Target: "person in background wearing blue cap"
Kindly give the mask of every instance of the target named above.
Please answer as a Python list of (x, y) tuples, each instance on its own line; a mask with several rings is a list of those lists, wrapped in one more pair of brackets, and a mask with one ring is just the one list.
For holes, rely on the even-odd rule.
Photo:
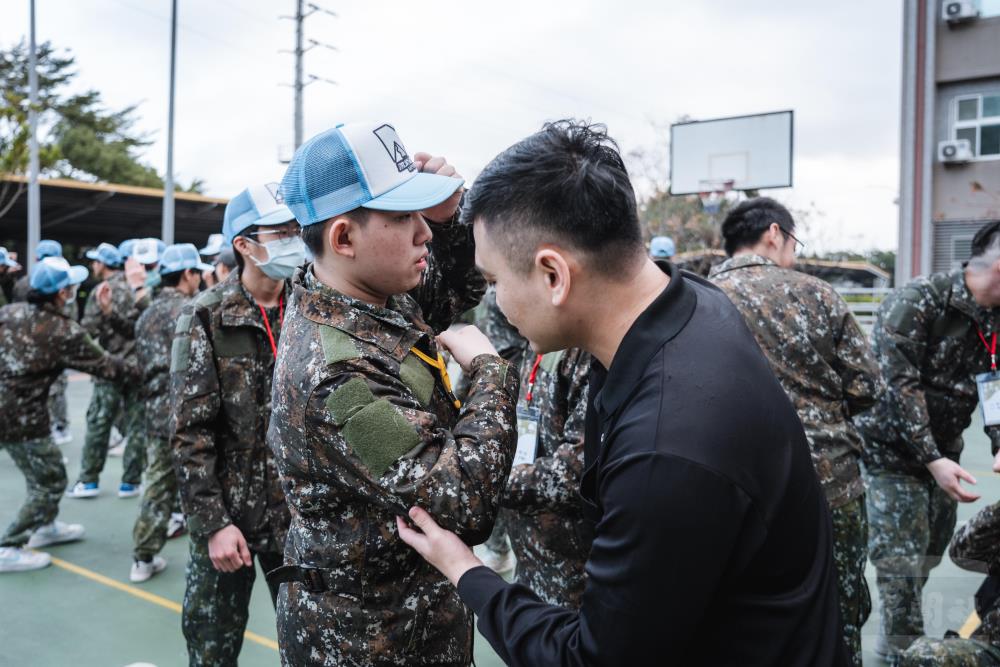
[(650, 240), (649, 254), (651, 259), (656, 260), (667, 260), (673, 257), (676, 252), (675, 242), (670, 237), (662, 236), (655, 236)]
[[(276, 197), (277, 183), (249, 187), (231, 199), (225, 210), (223, 232), (236, 251), (237, 267), (226, 280), (199, 295), (183, 309), (176, 328), (171, 361), (171, 385), (174, 426), (170, 446), (174, 454), (181, 500), (191, 538), (182, 616), (182, 626), (191, 665), (236, 665), (248, 618), (256, 557), (265, 572), (280, 566), (290, 518), (273, 458), (266, 444), (274, 363), (289, 299), (288, 277), (305, 260), (299, 225), (290, 211)], [(272, 600), (278, 593), (271, 587)]]
[(212, 233), (209, 237), (205, 247), (199, 249), (199, 253), (204, 257), (208, 258), (213, 264), (212, 271), (204, 273), (204, 277), (206, 286), (211, 287), (225, 279), (229, 272), (224, 268), (224, 272), (217, 273), (218, 261), (222, 252), (227, 248), (229, 251), (229, 256), (232, 257), (232, 250), (227, 244), (224, 235), (219, 233)]
[[(83, 526), (56, 521), (59, 501), (68, 481), (61, 453), (52, 441), (47, 402), (50, 386), (67, 367), (115, 382), (134, 382), (138, 376), (135, 366), (104, 351), (81, 325), (63, 314), (63, 306), (74, 298), (77, 288), (87, 277), (87, 268), (69, 265), (62, 257), (48, 257), (37, 263), (30, 275), (30, 289), (27, 303), (15, 303), (0, 308), (0, 449), (8, 452), (25, 477), (28, 493), (26, 501), (0, 540), (0, 573), (43, 568), (52, 562), (48, 554), (26, 550), (80, 539), (84, 533)], [(104, 291), (99, 302), (102, 308), (110, 308), (110, 295)]]
[[(68, 409), (66, 400), (67, 382), (67, 373), (63, 373), (51, 386), (49, 401), (51, 419), (52, 437), (56, 445), (63, 446), (72, 442), (72, 436), (69, 431)], [(62, 245), (57, 241), (46, 239), (40, 241), (36, 247), (35, 257), (38, 262), (47, 257), (62, 257)], [(29, 277), (24, 275), (15, 282), (13, 293), (13, 300), (21, 302), (27, 301), (27, 296), (30, 290)], [(76, 299), (67, 302), (64, 308), (64, 315), (76, 321), (79, 317)]]
[[(99, 495), (99, 477), (105, 465), (111, 428), (119, 412), (124, 411), (127, 442), (124, 454), (122, 478), (118, 493), (120, 499), (139, 495), (144, 455), (144, 428), (142, 410), (135, 384), (121, 384), (95, 377), (93, 391), (87, 413), (87, 428), (79, 478), (66, 495), (73, 498), (92, 498)], [(150, 301), (145, 283), (146, 273), (140, 263), (130, 260), (122, 271), (123, 261), (117, 247), (103, 242), (97, 248), (86, 253), (94, 278), (101, 282), (92, 290), (85, 307), (81, 323), (109, 353), (134, 358), (135, 323)], [(110, 309), (100, 308), (98, 296), (103, 293), (110, 293)]]
[(177, 484), (169, 438), (171, 425), (170, 384), (170, 364), (173, 333), (182, 309), (199, 290), (203, 272), (212, 268), (202, 262), (194, 244), (178, 244), (167, 247), (158, 259), (162, 288), (139, 318), (135, 330), (136, 356), (142, 375), (140, 394), (144, 404), (147, 446), (146, 455), (145, 482), (140, 510), (133, 529), (134, 555), (129, 580), (137, 583), (146, 581), (166, 567), (166, 560), (158, 555), (164, 545), (177, 491)]
[[(472, 616), (442, 575), (425, 565), (398, 537), (395, 518), (417, 503), (474, 545), (490, 535), (514, 454), (518, 373), (473, 325), (452, 333), (444, 331), (482, 296), (486, 284), (475, 268), (471, 230), (455, 221), (463, 181), (444, 159), (419, 152), (411, 158), (391, 124), (351, 123), (324, 132), (299, 147), (282, 182), (281, 195), (304, 228), (303, 237), (315, 260), (293, 278), (294, 294), (275, 373), (269, 443), (276, 457), (293, 519), (285, 550), (285, 566), (269, 574), (269, 583), (282, 583), (278, 606), (278, 637), (283, 665), (468, 665), (472, 658)], [(439, 345), (445, 343), (471, 380), (464, 407), (453, 394)]]
[(10, 252), (4, 247), (0, 246), (0, 306), (6, 305), (11, 296), (14, 283), (13, 277), (21, 268), (20, 264), (12, 257)]

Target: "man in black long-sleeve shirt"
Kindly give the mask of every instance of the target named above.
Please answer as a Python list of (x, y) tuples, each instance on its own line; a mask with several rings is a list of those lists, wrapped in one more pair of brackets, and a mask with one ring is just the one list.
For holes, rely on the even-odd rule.
[(703, 664), (708, 665), (845, 665), (846, 655), (840, 636), (829, 514), (813, 468), (801, 423), (738, 312), (723, 294), (709, 284), (645, 257), (631, 185), (615, 145), (600, 128), (563, 121), (550, 125), (501, 154), (481, 173), (467, 197), (464, 215), (475, 223), (478, 265), (496, 286), (498, 305), (538, 351), (581, 346), (595, 356), (586, 433), (586, 467), (580, 491), (595, 528), (595, 541), (586, 567), (588, 582), (579, 613), (546, 605), (525, 587), (505, 582), (479, 563), (467, 546), (416, 508), (409, 513), (418, 530), (399, 522), (400, 535), (458, 586), (460, 596), (478, 614), (480, 631), (509, 665)]

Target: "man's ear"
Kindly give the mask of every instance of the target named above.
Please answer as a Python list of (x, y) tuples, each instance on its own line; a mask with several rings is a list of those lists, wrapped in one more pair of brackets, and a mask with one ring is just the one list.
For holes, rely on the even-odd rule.
[(250, 248), (250, 242), (248, 238), (244, 236), (236, 236), (233, 240), (232, 245), (235, 251), (239, 252), (241, 255), (246, 256), (252, 255), (252, 252)]
[(356, 257), (356, 250), (354, 242), (358, 227), (355, 222), (346, 216), (340, 216), (324, 223), (327, 227), (324, 235), (326, 247), (334, 253), (352, 259)]
[(543, 247), (536, 252), (535, 259), (535, 268), (540, 272), (548, 290), (553, 306), (560, 306), (565, 304), (569, 296), (572, 280), (572, 265), (576, 264), (558, 249), (550, 247)]

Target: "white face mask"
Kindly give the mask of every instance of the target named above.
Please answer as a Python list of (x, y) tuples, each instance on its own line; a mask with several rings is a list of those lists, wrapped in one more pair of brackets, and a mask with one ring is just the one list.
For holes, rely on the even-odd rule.
[(296, 236), (288, 238), (275, 240), (265, 243), (254, 242), (266, 249), (268, 255), (267, 260), (262, 262), (251, 256), (253, 260), (265, 275), (275, 280), (284, 280), (290, 278), (294, 273), (295, 269), (302, 265), (305, 260), (305, 245), (301, 237)]

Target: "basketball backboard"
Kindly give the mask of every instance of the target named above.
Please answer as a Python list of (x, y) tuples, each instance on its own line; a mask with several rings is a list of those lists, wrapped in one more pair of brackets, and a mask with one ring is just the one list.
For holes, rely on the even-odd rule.
[(760, 114), (671, 124), (670, 157), (670, 194), (677, 195), (701, 193), (726, 189), (739, 190), (792, 187), (793, 110)]

